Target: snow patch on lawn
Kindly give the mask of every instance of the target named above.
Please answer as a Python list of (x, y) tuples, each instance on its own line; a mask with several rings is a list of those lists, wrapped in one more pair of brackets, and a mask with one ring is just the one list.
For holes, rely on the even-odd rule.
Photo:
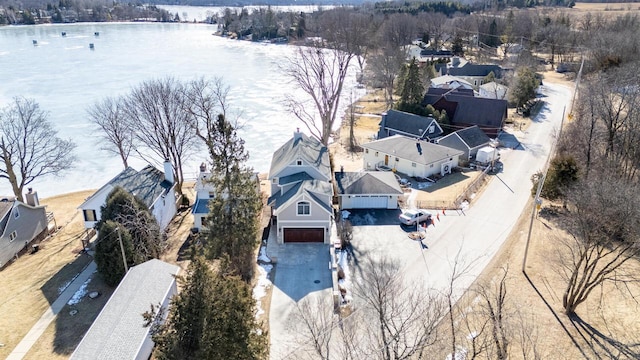
[(269, 275), (274, 265), (268, 264), (260, 264), (258, 268), (259, 275), (258, 276), (258, 280), (253, 290), (253, 296), (256, 301), (256, 318), (265, 313), (263, 308), (262, 310), (262, 305), (261, 300), (266, 294), (272, 283), (269, 279)]
[(69, 305), (74, 305), (78, 304), (87, 293), (87, 287), (90, 282), (91, 282), (92, 278), (90, 276), (80, 287), (74, 294), (71, 298), (67, 303)]

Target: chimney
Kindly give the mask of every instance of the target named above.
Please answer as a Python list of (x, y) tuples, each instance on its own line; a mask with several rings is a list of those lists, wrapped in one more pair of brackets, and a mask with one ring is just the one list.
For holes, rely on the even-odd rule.
[(206, 172), (206, 164), (204, 161), (202, 164), (201, 162), (200, 168), (200, 172)]
[(40, 206), (38, 197), (37, 192), (34, 192), (32, 188), (28, 188), (28, 193), (25, 194), (26, 203), (29, 205), (34, 206)]
[(164, 164), (164, 168), (165, 180), (171, 183), (172, 184), (174, 183), (173, 168), (171, 164), (168, 159), (165, 159)]
[(297, 140), (302, 139), (302, 133), (300, 133), (300, 129), (298, 128), (297, 128), (295, 133), (294, 131), (294, 140)]

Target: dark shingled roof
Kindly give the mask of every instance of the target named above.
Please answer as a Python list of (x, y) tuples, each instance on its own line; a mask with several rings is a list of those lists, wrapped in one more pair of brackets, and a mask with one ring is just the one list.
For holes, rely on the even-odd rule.
[(149, 165), (137, 172), (134, 168), (128, 167), (119, 174), (107, 184), (114, 187), (119, 186), (123, 188), (128, 192), (140, 199), (146, 206), (150, 208), (158, 197), (170, 190), (173, 184), (165, 180), (165, 176), (163, 172), (151, 165)]
[(403, 194), (397, 180), (392, 172), (374, 171), (370, 172), (336, 172), (335, 176), (340, 195), (350, 195), (377, 194), (382, 195)]
[(460, 130), (456, 131), (459, 137), (466, 143), (469, 148), (474, 148), (488, 143), (492, 140), (476, 125), (470, 127)]
[(452, 90), (433, 88), (429, 88), (423, 100), (423, 105), (432, 105), (437, 111), (445, 110), (451, 122), (457, 125), (477, 125), (488, 134), (495, 134), (502, 128), (503, 122), (507, 115), (507, 100), (476, 97), (473, 96), (473, 91), (464, 89), (456, 89)]
[(453, 123), (475, 124), (487, 128), (494, 128), (498, 129), (502, 128), (503, 122), (507, 114), (507, 100), (484, 98), (463, 96), (457, 95), (445, 95), (445, 99), (450, 102), (456, 102), (457, 106), (452, 118)]
[(314, 193), (325, 194), (331, 196), (332, 194), (332, 188), (330, 182), (319, 180), (305, 180), (296, 184), (290, 189), (283, 194), (278, 192), (267, 199), (268, 205), (273, 206), (277, 209), (295, 196), (305, 193), (315, 200), (314, 201), (331, 213), (332, 211), (331, 204), (327, 204), (319, 199)]
[(305, 165), (310, 165), (316, 167), (323, 174), (325, 174), (327, 179), (331, 179), (331, 174), (328, 149), (316, 139), (308, 136), (303, 133), (298, 132), (287, 142), (274, 152), (269, 173), (269, 179), (286, 167), (292, 164), (298, 159), (302, 160)]
[(418, 153), (416, 145), (417, 141), (414, 139), (399, 135), (395, 135), (386, 138), (370, 142), (362, 145), (363, 148), (377, 151), (421, 164), (429, 164), (463, 154), (463, 152), (458, 150), (424, 141), (419, 141), (422, 150), (422, 154)]
[[(434, 118), (421, 116), (418, 115), (391, 109), (384, 114), (381, 122), (381, 130), (385, 130), (382, 127), (404, 133), (412, 135), (416, 137), (422, 137), (427, 131), (429, 126), (433, 123), (437, 123)], [(432, 138), (440, 136), (442, 133), (441, 127), (437, 126), (434, 133), (428, 133), (427, 136)]]

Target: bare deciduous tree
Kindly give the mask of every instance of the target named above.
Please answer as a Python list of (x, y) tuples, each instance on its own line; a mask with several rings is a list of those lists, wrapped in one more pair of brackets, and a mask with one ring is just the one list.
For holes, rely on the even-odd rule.
[(122, 108), (124, 99), (120, 98), (107, 97), (101, 101), (94, 104), (87, 109), (88, 114), (91, 122), (97, 126), (101, 131), (101, 136), (103, 143), (102, 150), (117, 154), (119, 155), (126, 169), (128, 166), (128, 159), (134, 147), (132, 130), (125, 114)]
[(356, 303), (363, 318), (368, 319), (363, 324), (366, 339), (361, 350), (366, 358), (378, 358), (389, 360), (420, 358), (426, 356), (428, 347), (434, 343), (436, 338), (436, 327), (443, 314), (443, 304), (433, 292), (428, 292), (414, 284), (407, 284), (402, 277), (399, 264), (386, 258), (381, 258), (377, 260), (369, 260), (363, 264), (361, 274), (353, 284)]
[[(325, 46), (321, 42), (309, 47), (298, 47), (293, 57), (288, 58), (282, 70), (295, 86), (305, 93), (307, 99), (302, 99), (290, 95), (285, 98), (285, 105), (288, 110), (304, 123), (312, 135), (324, 144), (328, 145), (331, 132), (336, 120), (340, 98), (350, 62), (355, 55), (337, 48), (324, 49), (320, 46)], [(319, 118), (316, 122), (316, 113), (309, 109), (315, 109)]]
[(34, 100), (16, 96), (11, 104), (0, 110), (0, 177), (10, 182), (15, 197), (22, 202), (24, 187), (38, 178), (50, 175), (57, 175), (73, 166), (75, 159), (73, 152), (75, 145), (71, 140), (64, 140), (59, 138), (56, 131), (48, 120), (47, 115)]
[(311, 296), (302, 300), (296, 305), (297, 309), (296, 318), (297, 316), (297, 323), (301, 325), (302, 329), (301, 333), (305, 333), (309, 344), (312, 348), (310, 358), (331, 359), (331, 341), (334, 328), (338, 325), (338, 318), (333, 309), (333, 305), (328, 296)]
[(564, 249), (559, 260), (561, 272), (567, 283), (563, 296), (563, 306), (567, 314), (571, 315), (575, 313), (577, 306), (586, 301), (594, 289), (609, 281), (618, 284), (637, 280), (636, 276), (625, 268), (626, 263), (640, 254), (640, 212), (637, 205), (639, 199), (637, 193), (637, 185), (608, 175), (600, 175), (599, 180), (593, 176), (588, 180), (580, 183), (567, 193), (568, 203), (575, 209), (569, 219), (568, 230), (571, 236), (568, 240), (562, 242)]
[[(190, 113), (186, 110), (189, 106), (184, 95), (184, 85), (175, 79), (169, 77), (164, 79), (147, 81), (134, 88), (126, 99), (125, 111), (130, 119), (133, 130), (138, 152), (142, 157), (152, 162), (153, 158), (168, 159), (173, 167), (178, 192), (182, 193), (182, 185), (184, 178), (182, 166), (184, 161), (188, 158), (196, 147), (197, 143), (193, 141), (194, 131), (189, 121)], [(144, 148), (152, 153), (150, 154), (143, 153)]]

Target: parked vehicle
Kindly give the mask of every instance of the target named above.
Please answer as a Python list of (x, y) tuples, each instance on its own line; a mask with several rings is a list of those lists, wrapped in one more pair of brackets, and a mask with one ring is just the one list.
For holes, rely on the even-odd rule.
[(399, 217), (400, 223), (407, 225), (415, 225), (418, 223), (426, 221), (431, 219), (432, 214), (426, 210), (422, 209), (413, 209), (411, 210), (407, 210), (402, 213)]

